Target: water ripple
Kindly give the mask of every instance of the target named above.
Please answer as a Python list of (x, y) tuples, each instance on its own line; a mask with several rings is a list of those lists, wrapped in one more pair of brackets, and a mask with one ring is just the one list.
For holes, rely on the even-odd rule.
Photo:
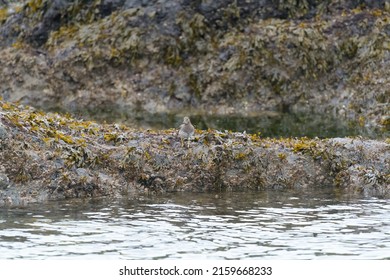
[(242, 259), (251, 258), (274, 259), (390, 259), (390, 211), (389, 200), (371, 199), (341, 199), (328, 194), (300, 194), (260, 193), (234, 193), (219, 195), (218, 198), (210, 194), (175, 194), (153, 198), (125, 199), (121, 201), (99, 200), (65, 202), (27, 208), (2, 210), (0, 217), (0, 259), (6, 259), (164, 259), (168, 258), (203, 259)]

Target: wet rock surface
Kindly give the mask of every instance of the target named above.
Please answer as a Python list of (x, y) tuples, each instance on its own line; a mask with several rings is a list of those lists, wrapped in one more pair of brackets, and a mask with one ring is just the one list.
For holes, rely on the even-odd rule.
[(25, 205), (29, 203), (46, 201), (51, 199), (80, 198), (102, 196), (117, 196), (147, 192), (153, 194), (182, 191), (189, 192), (213, 192), (269, 189), (312, 188), (339, 188), (341, 192), (362, 193), (368, 196), (390, 197), (390, 146), (387, 142), (357, 138), (336, 138), (323, 140), (306, 138), (264, 139), (256, 135), (213, 130), (202, 131), (197, 129), (194, 137), (187, 142), (181, 143), (176, 130), (155, 131), (149, 130), (135, 130), (122, 125), (103, 125), (88, 121), (84, 121), (53, 113), (44, 113), (38, 110), (8, 103), (0, 102), (0, 121), (10, 138), (0, 141), (0, 206)]

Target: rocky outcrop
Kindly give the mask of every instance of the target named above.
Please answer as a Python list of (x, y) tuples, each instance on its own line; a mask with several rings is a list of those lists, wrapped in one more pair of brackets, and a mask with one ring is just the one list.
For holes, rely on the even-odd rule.
[(139, 130), (121, 125), (106, 125), (46, 112), (56, 110), (75, 112), (112, 110), (125, 112), (130, 119), (140, 112), (174, 112), (182, 111), (209, 114), (258, 114), (262, 112), (306, 112), (310, 114), (324, 114), (355, 121), (361, 126), (370, 126), (382, 129), (385, 135), (389, 132), (390, 38), (390, 6), (388, 1), (345, 0), (263, 1), (111, 0), (63, 1), (31, 0), (27, 1), (12, 1), (12, 6), (0, 2), (0, 117), (0, 205), (21, 205), (53, 199), (99, 196), (144, 192), (209, 191), (330, 187), (350, 193), (362, 193), (369, 196), (389, 197), (389, 140), (371, 140), (360, 138), (311, 139), (305, 138), (266, 139), (258, 135), (211, 130), (197, 131), (195, 137), (183, 146), (173, 130)]
[(197, 130), (195, 136), (183, 145), (176, 135), (177, 130), (156, 131), (148, 130), (140, 131), (121, 125), (103, 125), (92, 122), (73, 119), (67, 116), (51, 113), (44, 113), (33, 108), (29, 108), (0, 101), (0, 206), (23, 205), (34, 202), (43, 202), (47, 200), (80, 197), (117, 196), (132, 193), (140, 193), (226, 191), (269, 189), (282, 189), (337, 188), (340, 192), (365, 194), (369, 196), (390, 197), (390, 144), (385, 142), (357, 138), (311, 139), (306, 138), (264, 139), (256, 135), (211, 130), (205, 131)]
[(120, 110), (132, 117), (135, 111), (160, 112), (173, 112), (191, 109), (201, 113), (222, 114), (234, 113), (251, 114), (263, 111), (320, 113), (356, 121), (360, 126), (373, 126), (389, 130), (389, 94), (390, 6), (388, 1), (318, 1), (314, 0), (296, 1), (232, 1), (212, 1), (116, 0), (60, 1), (32, 0), (0, 15), (0, 59), (2, 63), (0, 70), (0, 96), (9, 101), (18, 101), (48, 110), (60, 108), (67, 111), (79, 111)]

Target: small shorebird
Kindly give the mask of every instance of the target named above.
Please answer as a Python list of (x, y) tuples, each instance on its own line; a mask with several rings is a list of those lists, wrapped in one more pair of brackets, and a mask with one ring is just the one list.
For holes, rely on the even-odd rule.
[[(180, 128), (177, 134), (181, 139), (182, 147), (183, 145), (183, 139), (187, 139), (188, 142), (189, 138), (193, 136), (195, 131), (195, 129), (190, 120), (188, 117), (184, 117), (183, 123), (180, 126)], [(187, 143), (188, 145), (186, 146), (189, 146), (189, 142)]]

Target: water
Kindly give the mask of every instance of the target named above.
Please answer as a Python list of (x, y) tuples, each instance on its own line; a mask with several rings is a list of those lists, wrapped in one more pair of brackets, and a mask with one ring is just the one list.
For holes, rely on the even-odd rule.
[[(310, 137), (329, 138), (334, 137), (361, 136), (373, 139), (384, 139), (390, 136), (389, 131), (360, 126), (357, 122), (347, 121), (327, 115), (311, 114), (297, 114), (265, 113), (253, 116), (229, 115), (205, 115), (193, 114), (186, 112), (197, 129), (207, 130), (208, 129), (228, 130), (240, 132), (245, 131), (252, 134), (259, 133), (264, 137), (301, 137), (305, 136)], [(170, 114), (166, 113), (152, 114), (142, 111), (129, 113), (118, 111), (110, 111), (108, 108), (107, 111), (87, 112), (83, 111), (75, 114), (77, 117), (100, 121), (98, 122), (106, 121), (110, 123), (122, 123), (131, 127), (139, 128), (162, 129), (177, 128), (182, 122), (184, 114)]]
[(331, 189), (320, 191), (301, 192), (297, 191), (267, 191), (247, 193), (195, 194), (181, 193), (150, 197), (142, 196), (137, 198), (74, 200), (54, 202), (43, 205), (32, 205), (26, 208), (0, 209), (0, 259), (180, 259), (379, 259), (390, 259), (390, 200), (355, 198), (348, 198)]

